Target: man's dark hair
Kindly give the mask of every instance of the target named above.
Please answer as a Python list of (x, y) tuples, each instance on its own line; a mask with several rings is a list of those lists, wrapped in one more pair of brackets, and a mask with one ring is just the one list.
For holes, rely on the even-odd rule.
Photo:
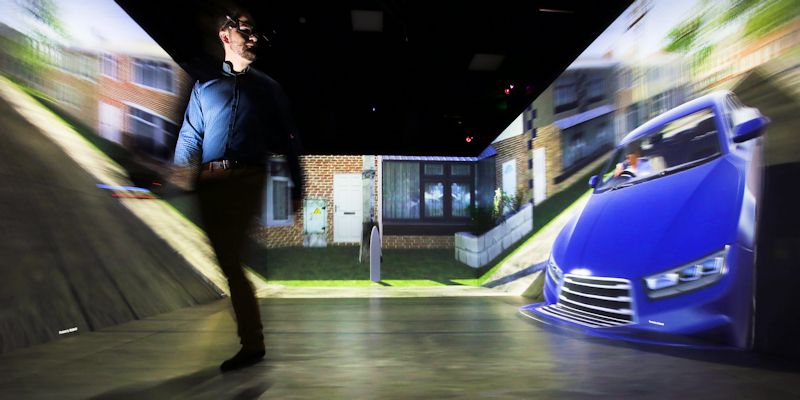
[(235, 8), (230, 8), (225, 10), (218, 16), (216, 25), (220, 31), (229, 27), (234, 27), (237, 22), (239, 18), (244, 17), (248, 20), (248, 24), (255, 27), (255, 23), (254, 19), (250, 13), (241, 9)]

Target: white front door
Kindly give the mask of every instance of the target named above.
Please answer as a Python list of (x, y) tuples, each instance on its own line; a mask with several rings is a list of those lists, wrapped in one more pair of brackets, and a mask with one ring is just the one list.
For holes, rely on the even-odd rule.
[(517, 183), (516, 168), (516, 159), (502, 163), (502, 190), (507, 194), (513, 198), (516, 196)]
[(102, 137), (120, 144), (122, 143), (122, 137), (121, 132), (123, 128), (123, 111), (119, 108), (103, 102), (99, 102), (99, 132)]
[(545, 152), (545, 148), (537, 148), (533, 153), (534, 193), (534, 204), (538, 204), (546, 199), (546, 173)]
[(362, 178), (361, 174), (334, 174), (334, 196), (333, 242), (360, 242), (361, 238), (362, 224)]

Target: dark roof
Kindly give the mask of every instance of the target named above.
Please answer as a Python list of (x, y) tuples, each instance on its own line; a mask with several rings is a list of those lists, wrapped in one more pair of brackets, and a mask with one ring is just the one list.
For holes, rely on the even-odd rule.
[[(307, 152), (315, 154), (385, 154), (477, 156), (632, 2), (630, 1), (509, 1), (487, 2), (390, 0), (380, 1), (291, 1), (245, 1), (240, 5), (252, 13), (260, 29), (269, 32), (271, 46), (262, 46), (255, 66), (275, 78), (287, 91)], [(221, 53), (213, 20), (221, 6), (216, 2), (134, 0), (116, 0), (186, 71), (197, 79), (219, 68)], [(507, 96), (503, 90), (515, 85)]]

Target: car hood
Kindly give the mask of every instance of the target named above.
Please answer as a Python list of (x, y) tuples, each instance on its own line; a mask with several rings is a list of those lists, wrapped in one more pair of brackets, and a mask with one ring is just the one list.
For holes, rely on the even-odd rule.
[(561, 232), (554, 245), (553, 257), (564, 272), (634, 279), (684, 264), (718, 251), (735, 240), (742, 195), (742, 177), (736, 167), (724, 158), (724, 156), (690, 169), (616, 190), (593, 194), (584, 209)]

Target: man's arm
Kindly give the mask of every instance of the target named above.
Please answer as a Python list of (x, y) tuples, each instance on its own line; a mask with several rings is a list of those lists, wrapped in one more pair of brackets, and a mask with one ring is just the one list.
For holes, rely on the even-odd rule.
[(286, 149), (286, 156), (292, 182), (291, 199), (294, 212), (300, 209), (303, 196), (303, 174), (299, 156), (303, 153), (302, 142), (297, 128), (294, 123), (288, 102), (288, 98), (280, 85), (276, 85), (276, 102), (278, 107), (283, 128), (284, 139), (287, 144)]
[(174, 167), (171, 176), (169, 180), (174, 184), (184, 190), (191, 190), (202, 159), (202, 144), (204, 128), (204, 124), (202, 116), (202, 110), (199, 99), (199, 82), (196, 82), (193, 87), (184, 117), (183, 123), (179, 131), (174, 158)]

